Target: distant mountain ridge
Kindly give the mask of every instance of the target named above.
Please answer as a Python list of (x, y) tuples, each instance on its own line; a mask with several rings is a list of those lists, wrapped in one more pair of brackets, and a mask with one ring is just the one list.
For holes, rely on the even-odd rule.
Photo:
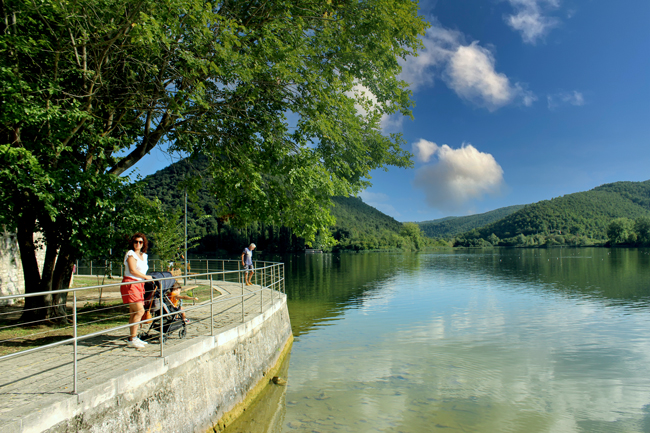
[(426, 236), (437, 238), (452, 236), (478, 228), (499, 220), (523, 208), (526, 205), (515, 205), (501, 208), (484, 213), (459, 217), (447, 217), (429, 221), (425, 221), (417, 223)]
[(607, 227), (614, 219), (623, 217), (631, 219), (650, 216), (650, 180), (641, 182), (622, 181), (603, 185), (588, 191), (569, 194), (549, 200), (545, 200), (525, 206), (521, 209), (487, 225), (461, 234), (462, 238), (488, 240), (492, 234), (501, 239), (512, 238), (516, 236), (532, 237), (537, 236), (547, 236), (578, 237), (602, 240), (607, 240)]

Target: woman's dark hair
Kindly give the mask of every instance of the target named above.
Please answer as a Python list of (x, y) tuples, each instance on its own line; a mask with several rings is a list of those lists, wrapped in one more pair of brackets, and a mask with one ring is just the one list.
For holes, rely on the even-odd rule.
[(141, 233), (138, 232), (133, 235), (130, 239), (129, 244), (129, 248), (134, 251), (135, 251), (134, 244), (135, 246), (135, 240), (139, 238), (142, 238), (143, 242), (143, 247), (142, 245), (141, 252), (146, 254), (148, 246), (148, 241), (145, 235)]

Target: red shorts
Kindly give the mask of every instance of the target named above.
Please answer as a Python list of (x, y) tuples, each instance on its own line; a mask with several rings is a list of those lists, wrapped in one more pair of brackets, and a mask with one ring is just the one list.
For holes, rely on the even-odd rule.
[(137, 282), (137, 283), (122, 285), (120, 288), (122, 299), (124, 304), (128, 304), (138, 302), (144, 302), (144, 281), (136, 279), (131, 277), (125, 276), (122, 282), (125, 283), (133, 282)]

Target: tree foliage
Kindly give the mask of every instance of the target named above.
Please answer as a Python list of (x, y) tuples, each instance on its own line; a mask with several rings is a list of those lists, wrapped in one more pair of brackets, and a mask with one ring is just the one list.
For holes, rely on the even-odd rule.
[[(178, 209), (183, 206), (183, 189), (179, 186), (183, 184), (184, 179), (200, 177), (204, 186), (195, 192), (188, 202), (188, 235), (197, 239), (196, 252), (226, 251), (232, 253), (239, 253), (242, 247), (254, 241), (260, 251), (275, 252), (288, 252), (303, 251), (306, 245), (305, 239), (297, 235), (291, 228), (257, 221), (244, 225), (238, 225), (234, 222), (217, 216), (218, 199), (207, 187), (212, 180), (204, 174), (208, 165), (205, 158), (181, 160), (152, 175), (146, 177), (141, 183), (144, 195), (152, 200), (160, 200), (164, 208), (169, 210)], [(336, 245), (332, 246), (319, 242), (324, 236), (319, 234), (314, 241), (314, 247), (326, 249), (358, 251), (362, 250), (395, 249), (416, 250), (432, 244), (432, 240), (422, 237), (418, 227), (418, 236), (402, 236), (403, 225), (391, 217), (364, 203), (360, 198), (336, 196), (332, 198), (331, 215), (335, 218), (335, 222), (328, 230), (328, 235), (336, 240)], [(152, 251), (158, 253), (158, 244), (154, 243)]]
[[(397, 113), (410, 116), (411, 97), (405, 83), (398, 80), (399, 58), (414, 54), (421, 44), (418, 38), (427, 26), (411, 0), (254, 1), (136, 0), (42, 0), (3, 0), (0, 30), (0, 165), (0, 195), (6, 205), (0, 213), (0, 223), (17, 230), (28, 292), (66, 286), (73, 259), (85, 255), (89, 246), (103, 247), (97, 238), (113, 221), (144, 214), (140, 208), (129, 214), (119, 213), (120, 204), (135, 197), (123, 175), (156, 146), (193, 156), (207, 155), (212, 192), (218, 199), (214, 214), (241, 224), (257, 221), (290, 227), (308, 240), (331, 225), (330, 196), (355, 194), (368, 184), (368, 171), (388, 165), (410, 166), (409, 154), (401, 149), (402, 139), (399, 135), (383, 136), (380, 131), (381, 116)], [(47, 248), (46, 270), (41, 277), (34, 257), (33, 231), (44, 231)], [(201, 180), (186, 179), (188, 188), (198, 190)]]

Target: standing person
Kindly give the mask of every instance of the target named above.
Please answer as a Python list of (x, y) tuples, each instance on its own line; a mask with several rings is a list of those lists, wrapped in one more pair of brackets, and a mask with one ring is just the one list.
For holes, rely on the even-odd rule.
[(140, 326), (135, 323), (139, 323), (144, 313), (144, 281), (152, 279), (151, 275), (145, 275), (148, 270), (147, 255), (146, 253), (148, 245), (147, 239), (145, 235), (141, 233), (136, 233), (130, 238), (129, 245), (129, 250), (126, 252), (124, 262), (125, 267), (124, 276), (122, 282), (131, 284), (125, 284), (121, 286), (120, 290), (124, 304), (129, 305), (129, 324), (133, 324), (130, 328), (130, 335), (128, 339), (127, 346), (139, 349), (143, 348), (148, 344), (137, 337), (137, 331)]
[(244, 268), (245, 272), (245, 281), (246, 285), (252, 285), (252, 281), (251, 281), (254, 271), (252, 259), (252, 253), (256, 246), (253, 242), (248, 247), (244, 249), (241, 256), (242, 264)]

